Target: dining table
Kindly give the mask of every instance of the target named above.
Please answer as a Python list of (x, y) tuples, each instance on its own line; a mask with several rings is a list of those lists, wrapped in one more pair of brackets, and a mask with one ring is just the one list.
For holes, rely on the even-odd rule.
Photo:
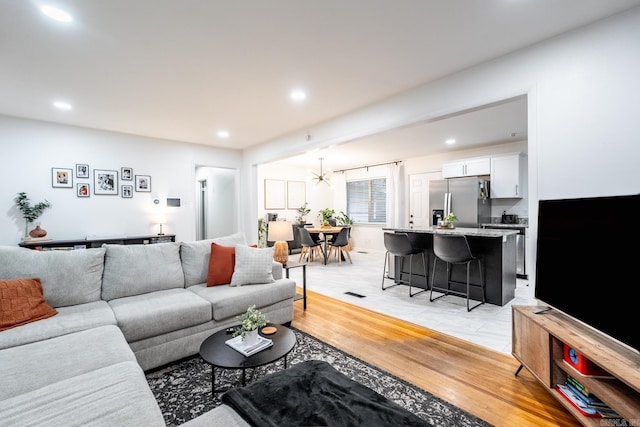
[(325, 266), (328, 262), (328, 255), (329, 257), (328, 248), (328, 236), (335, 238), (340, 232), (344, 227), (340, 226), (327, 226), (323, 227), (308, 227), (306, 228), (312, 236), (317, 241), (317, 237), (321, 232), (324, 236), (322, 248), (324, 259)]

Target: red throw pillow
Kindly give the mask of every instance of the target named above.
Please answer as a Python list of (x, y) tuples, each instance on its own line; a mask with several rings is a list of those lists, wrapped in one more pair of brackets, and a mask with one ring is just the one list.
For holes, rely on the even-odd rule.
[[(207, 287), (225, 284), (229, 284), (233, 275), (235, 267), (235, 246), (223, 246), (212, 242), (207, 279)], [(253, 245), (250, 247), (257, 247), (257, 245)]]
[(0, 331), (5, 330), (50, 317), (57, 314), (57, 310), (50, 306), (45, 300), (43, 294), (43, 289), (39, 278), (23, 279), (0, 280)]

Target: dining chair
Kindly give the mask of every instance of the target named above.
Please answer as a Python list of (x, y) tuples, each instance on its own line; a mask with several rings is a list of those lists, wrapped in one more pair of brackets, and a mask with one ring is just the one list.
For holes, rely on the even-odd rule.
[(329, 244), (329, 254), (328, 258), (330, 259), (332, 254), (334, 254), (339, 261), (340, 265), (345, 254), (347, 259), (348, 257), (350, 263), (352, 263), (349, 247), (349, 228), (344, 226), (340, 231), (335, 238)]
[(324, 258), (323, 252), (321, 247), (321, 243), (314, 239), (311, 235), (309, 231), (303, 227), (299, 228), (299, 232), (301, 244), (301, 250), (298, 262), (301, 262), (305, 256), (307, 261), (314, 261), (314, 253), (320, 257)]

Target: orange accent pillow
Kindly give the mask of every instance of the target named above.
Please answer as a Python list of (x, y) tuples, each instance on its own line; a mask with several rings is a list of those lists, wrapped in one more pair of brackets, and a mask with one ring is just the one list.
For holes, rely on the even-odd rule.
[[(213, 242), (211, 245), (211, 251), (207, 279), (207, 287), (225, 284), (230, 284), (235, 268), (235, 246), (223, 246)], [(257, 245), (251, 245), (251, 247), (257, 247)]]
[(42, 284), (39, 278), (23, 279), (0, 280), (0, 331), (5, 330), (50, 317), (58, 313), (57, 310), (50, 306), (44, 298)]

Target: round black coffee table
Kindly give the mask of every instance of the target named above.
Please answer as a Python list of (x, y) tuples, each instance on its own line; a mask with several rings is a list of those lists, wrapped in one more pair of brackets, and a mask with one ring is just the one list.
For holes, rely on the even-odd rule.
[(242, 386), (245, 386), (245, 373), (247, 368), (254, 368), (268, 364), (284, 358), (284, 368), (287, 369), (287, 361), (286, 357), (296, 344), (296, 338), (294, 333), (289, 329), (282, 325), (274, 325), (270, 324), (267, 326), (273, 326), (277, 328), (276, 333), (269, 335), (259, 334), (274, 341), (273, 346), (247, 357), (230, 347), (225, 342), (234, 336), (228, 333), (224, 329), (215, 333), (203, 341), (200, 348), (199, 354), (212, 368), (212, 394), (215, 394), (215, 368), (230, 369), (242, 369)]

